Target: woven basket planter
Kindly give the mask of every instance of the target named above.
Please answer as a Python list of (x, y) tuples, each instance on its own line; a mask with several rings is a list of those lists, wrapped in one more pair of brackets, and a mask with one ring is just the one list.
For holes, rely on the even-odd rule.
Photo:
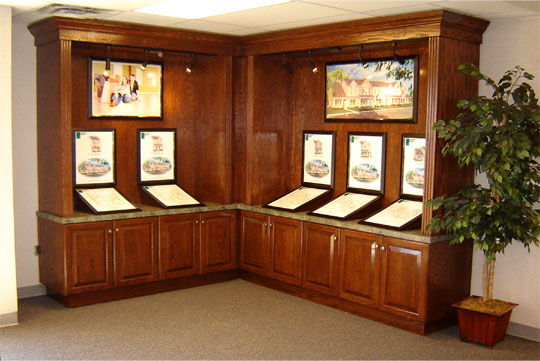
[[(462, 306), (461, 302), (453, 305), (457, 309), (458, 321), (460, 336), (463, 341), (469, 341), (484, 344), (491, 348), (495, 344), (503, 340), (506, 334), (511, 315), (513, 308), (517, 307), (517, 304), (507, 302), (509, 310), (501, 314), (492, 313), (488, 313), (470, 309)], [(469, 299), (476, 299), (481, 297), (473, 296)]]

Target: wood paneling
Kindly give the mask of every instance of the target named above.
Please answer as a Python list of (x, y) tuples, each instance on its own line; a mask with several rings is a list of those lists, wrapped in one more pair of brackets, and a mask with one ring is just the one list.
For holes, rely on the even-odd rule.
[(381, 236), (367, 233), (348, 230), (341, 230), (340, 261), (339, 296), (345, 299), (374, 307), (378, 307), (379, 301), (380, 256)]
[(240, 249), (240, 267), (248, 271), (265, 275), (267, 269), (269, 248), (268, 250), (269, 217), (265, 215), (249, 212), (241, 212)]
[(302, 286), (305, 288), (332, 295), (336, 295), (337, 291), (339, 272), (339, 260), (338, 256), (339, 244), (339, 228), (323, 225), (306, 222), (304, 222), (303, 233), (303, 263)]
[(159, 248), (160, 252), (159, 271), (159, 278), (163, 279), (187, 276), (197, 274), (199, 270), (200, 247), (199, 220), (199, 213), (193, 213), (191, 214), (175, 215), (159, 217)]
[(397, 315), (422, 321), (425, 319), (426, 305), (428, 251), (428, 245), (419, 243), (411, 242), (389, 237), (383, 237), (381, 248), (382, 255), (381, 274), (381, 291), (379, 308), (384, 311), (392, 313)]
[(119, 220), (113, 222), (114, 234), (114, 265), (115, 275), (114, 280), (115, 286), (121, 286), (149, 282), (154, 281), (158, 279), (158, 252), (157, 217), (150, 217), (148, 218), (142, 218)]
[(288, 219), (288, 218), (272, 216), (270, 219), (270, 239), (269, 248), (270, 246), (268, 273), (269, 276), (295, 285), (301, 285), (302, 269), (302, 222), (298, 220)]
[(112, 222), (97, 222), (93, 223), (71, 225), (66, 227), (66, 250), (67, 292), (71, 294), (103, 289), (112, 288), (114, 284), (113, 271), (113, 245)]
[(224, 211), (218, 212), (201, 213), (201, 273), (206, 273), (227, 270), (236, 268), (236, 211)]

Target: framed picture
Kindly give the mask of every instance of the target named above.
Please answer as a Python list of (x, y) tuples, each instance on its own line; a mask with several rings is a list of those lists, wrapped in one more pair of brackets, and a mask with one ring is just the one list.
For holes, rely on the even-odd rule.
[(333, 189), (334, 183), (335, 146), (335, 132), (331, 131), (303, 131), (303, 156), (302, 185), (323, 188)]
[(176, 152), (175, 148), (176, 140), (176, 133), (175, 129), (137, 129), (138, 151), (138, 180), (139, 184), (175, 183), (176, 179)]
[(141, 68), (142, 62), (120, 60), (110, 60), (110, 70), (106, 70), (106, 59), (89, 58), (88, 65), (88, 118), (106, 118), (162, 119), (162, 64), (148, 63), (143, 71)]
[(381, 198), (381, 196), (379, 195), (345, 192), (344, 194), (308, 214), (324, 217), (344, 220), (351, 217)]
[(325, 121), (352, 122), (387, 122), (416, 123), (417, 119), (418, 65), (418, 60), (417, 56), (403, 57), (403, 64), (392, 58), (379, 59), (365, 62), (350, 62), (326, 63), (326, 108)]
[(424, 188), (424, 172), (426, 143), (425, 138), (421, 135), (402, 135), (402, 149), (401, 172), (401, 182), (400, 195), (405, 198), (422, 199)]
[(73, 186), (95, 187), (112, 186), (115, 184), (115, 129), (89, 130), (80, 130), (74, 129), (73, 134)]
[(385, 174), (386, 142), (386, 133), (348, 133), (348, 156), (347, 179), (347, 190), (381, 195), (384, 194)]
[(149, 195), (163, 208), (180, 208), (187, 207), (204, 206), (204, 204), (198, 201), (177, 185), (175, 184), (164, 184), (162, 185), (143, 185), (142, 187), (143, 191)]
[(318, 188), (314, 188), (301, 186), (289, 193), (263, 206), (265, 207), (295, 212), (300, 210), (304, 207), (326, 195), (332, 191), (330, 189)]
[(422, 214), (423, 206), (422, 201), (400, 199), (387, 207), (358, 223), (373, 225), (385, 228), (400, 230), (407, 228), (420, 218)]
[(98, 214), (104, 214), (120, 212), (130, 212), (141, 211), (132, 204), (118, 191), (112, 187), (107, 187), (105, 188), (81, 188), (75, 189), (75, 192), (80, 199), (88, 206), (93, 213)]

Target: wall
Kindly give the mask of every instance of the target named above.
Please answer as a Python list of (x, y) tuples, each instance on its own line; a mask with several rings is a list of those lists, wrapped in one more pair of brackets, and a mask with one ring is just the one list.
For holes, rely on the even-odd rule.
[[(540, 41), (540, 17), (524, 18), (495, 21), (490, 24), (484, 35), (484, 41), (481, 47), (480, 69), (486, 74), (498, 81), (505, 71), (516, 65), (520, 65), (537, 77), (532, 83), (533, 88), (540, 94), (540, 51), (538, 45)], [(540, 342), (540, 275), (540, 251), (539, 247), (533, 247), (530, 254), (519, 244), (513, 244), (507, 248), (505, 254), (497, 257), (495, 273), (494, 297), (500, 299), (521, 304), (513, 311), (511, 322), (537, 329), (522, 330), (526, 332), (531, 332)], [(481, 295), (481, 275), (483, 255), (481, 251), (475, 251), (473, 259), (473, 277), (471, 287), (471, 294)], [(485, 175), (478, 175), (476, 179), (477, 183), (488, 185)], [(480, 94), (490, 96), (492, 92), (486, 87), (480, 86)], [(521, 332), (510, 326), (509, 333), (528, 336)]]
[(29, 289), (25, 288), (39, 284), (38, 269), (38, 259), (34, 254), (34, 247), (37, 243), (37, 220), (35, 214), (38, 205), (37, 196), (37, 158), (36, 113), (36, 49), (33, 44), (33, 38), (24, 24), (13, 23), (13, 63), (17, 65), (12, 69), (13, 83), (13, 126), (14, 184), (16, 257), (17, 265), (17, 287), (22, 291), (19, 296), (32, 295), (27, 293)]
[(12, 62), (11, 55), (12, 50), (11, 7), (0, 6), (0, 70), (0, 95), (0, 130), (0, 162), (3, 167), (0, 182), (0, 227), (0, 263), (1, 267), (0, 276), (0, 327), (17, 323), (17, 300), (15, 254), (13, 195), (12, 145), (11, 129), (12, 125), (12, 88)]
[[(17, 261), (17, 281), (18, 287), (39, 285), (37, 259), (33, 254), (33, 247), (36, 243), (37, 177), (35, 96), (35, 50), (32, 37), (24, 24), (13, 24), (13, 56), (17, 65), (13, 70), (13, 94), (19, 99), (24, 96), (24, 101), (13, 101), (13, 135), (15, 194), (15, 230)], [(538, 47), (534, 45), (539, 43), (539, 18), (522, 18), (503, 21), (495, 21), (490, 24), (484, 36), (484, 43), (481, 48), (481, 69), (494, 77), (498, 77), (506, 70), (518, 63), (540, 77)], [(533, 328), (540, 329), (540, 316), (538, 306), (540, 302), (540, 249), (534, 248), (529, 256), (520, 245), (513, 245), (507, 250), (506, 254), (498, 258), (495, 289), (495, 297), (519, 303), (520, 305), (514, 312), (511, 322)], [(481, 253), (476, 253), (473, 265), (472, 293), (477, 295), (481, 292), (479, 267), (481, 267)], [(533, 85), (540, 92), (539, 77)], [(478, 182), (482, 182), (482, 177), (477, 177)]]

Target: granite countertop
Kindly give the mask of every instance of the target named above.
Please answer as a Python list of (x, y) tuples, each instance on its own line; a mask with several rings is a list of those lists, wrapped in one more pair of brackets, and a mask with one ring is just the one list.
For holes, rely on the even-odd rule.
[(165, 209), (158, 207), (146, 205), (135, 205), (142, 210), (135, 212), (115, 213), (99, 215), (82, 211), (75, 211), (72, 217), (61, 217), (45, 212), (37, 212), (38, 217), (62, 224), (71, 224), (137, 218), (182, 214), (207, 212), (227, 210), (242, 210), (282, 217), (348, 229), (397, 238), (423, 243), (434, 243), (451, 239), (451, 235), (433, 236), (422, 235), (420, 229), (401, 231), (372, 226), (358, 223), (358, 220), (353, 220), (345, 221), (309, 215), (305, 212), (294, 212), (265, 208), (260, 205), (249, 205), (238, 203), (225, 205), (221, 204), (207, 202), (204, 206)]

